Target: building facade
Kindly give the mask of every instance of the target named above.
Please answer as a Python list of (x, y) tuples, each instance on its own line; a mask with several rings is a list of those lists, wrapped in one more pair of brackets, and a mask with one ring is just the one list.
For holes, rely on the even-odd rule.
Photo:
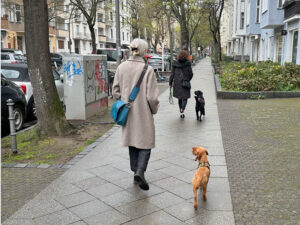
[[(286, 62), (290, 62), (300, 64), (300, 41), (298, 37), (300, 26), (300, 0), (234, 0), (233, 18), (231, 26), (233, 30), (231, 39), (225, 36), (224, 37), (227, 43), (227, 46), (233, 45), (233, 55), (231, 51), (225, 53), (229, 56), (234, 55), (236, 60), (244, 59), (255, 62), (258, 61), (265, 61), (269, 60), (283, 64)], [(245, 20), (245, 29), (243, 26)]]
[[(92, 40), (90, 31), (86, 19), (81, 12), (70, 4), (70, 0), (62, 0), (63, 4), (53, 5), (49, 5), (48, 11), (49, 13), (49, 51), (55, 53), (70, 52), (81, 54), (92, 54)], [(1, 48), (21, 49), (26, 55), (25, 38), (23, 0), (3, 0), (1, 3)], [(116, 48), (116, 42), (115, 8), (114, 1), (110, 0), (111, 1), (104, 1), (99, 4), (97, 9), (96, 22), (94, 28), (97, 49), (109, 47)], [(127, 6), (128, 0), (120, 0), (121, 44), (123, 48), (128, 48), (131, 40), (131, 29), (127, 22), (129, 17), (130, 17)]]

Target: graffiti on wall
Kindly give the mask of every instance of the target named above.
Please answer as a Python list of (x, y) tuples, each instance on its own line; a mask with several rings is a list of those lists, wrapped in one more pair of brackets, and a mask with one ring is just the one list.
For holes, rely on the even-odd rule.
[(65, 75), (66, 75), (66, 84), (70, 86), (74, 85), (73, 84), (74, 78), (74, 76), (81, 76), (83, 74), (82, 67), (79, 61), (66, 61), (63, 66)]
[(86, 98), (87, 104), (101, 99), (105, 97), (107, 97), (108, 88), (107, 79), (107, 74), (106, 67), (107, 69), (106, 61), (104, 60), (89, 60), (91, 61), (87, 61), (86, 74)]

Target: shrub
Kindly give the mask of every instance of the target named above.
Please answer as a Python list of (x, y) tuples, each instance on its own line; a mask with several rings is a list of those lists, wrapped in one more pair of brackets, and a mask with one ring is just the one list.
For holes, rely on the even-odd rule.
[(283, 66), (275, 62), (269, 61), (254, 63), (249, 62), (245, 63), (235, 62), (225, 63), (222, 65), (220, 73), (219, 73), (221, 85), (224, 90), (241, 91), (249, 92), (252, 91), (300, 91), (300, 66), (291, 63), (287, 63)]

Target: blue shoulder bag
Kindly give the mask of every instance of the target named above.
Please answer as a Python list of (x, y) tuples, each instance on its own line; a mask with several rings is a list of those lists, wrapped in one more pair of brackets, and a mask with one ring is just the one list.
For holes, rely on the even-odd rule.
[(126, 103), (119, 99), (112, 105), (111, 114), (112, 117), (117, 124), (120, 125), (124, 126), (126, 123), (128, 115), (130, 110), (131, 104), (135, 99), (137, 96), (140, 89), (140, 85), (143, 79), (148, 67), (147, 63), (144, 67), (140, 77), (137, 83), (132, 90), (130, 95), (129, 98), (128, 103)]

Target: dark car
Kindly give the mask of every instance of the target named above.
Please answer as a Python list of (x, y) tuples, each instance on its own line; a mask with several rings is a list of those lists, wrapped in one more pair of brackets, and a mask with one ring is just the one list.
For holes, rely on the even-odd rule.
[(8, 110), (7, 101), (8, 99), (12, 99), (15, 104), (14, 106), (15, 126), (17, 131), (21, 129), (23, 126), (26, 116), (27, 110), (27, 106), (26, 99), (24, 93), (20, 87), (13, 82), (8, 80), (3, 76), (1, 74), (1, 132), (2, 136), (8, 134), (9, 134), (9, 119), (8, 121), (9, 114)]
[[(28, 105), (27, 107), (29, 119), (35, 119), (36, 117), (36, 109), (33, 97), (33, 90), (32, 86), (28, 72), (28, 69), (27, 64), (13, 64), (1, 63), (1, 74), (7, 79), (14, 82), (16, 84), (20, 87), (21, 87), (24, 93), (25, 93), (25, 97)], [(61, 102), (63, 102), (64, 94), (63, 82), (60, 77), (60, 76), (55, 69), (52, 69), (53, 76), (55, 81), (56, 88)]]
[(60, 54), (54, 53), (50, 53), (51, 63), (52, 66), (59, 68), (62, 66), (62, 62), (63, 56)]

